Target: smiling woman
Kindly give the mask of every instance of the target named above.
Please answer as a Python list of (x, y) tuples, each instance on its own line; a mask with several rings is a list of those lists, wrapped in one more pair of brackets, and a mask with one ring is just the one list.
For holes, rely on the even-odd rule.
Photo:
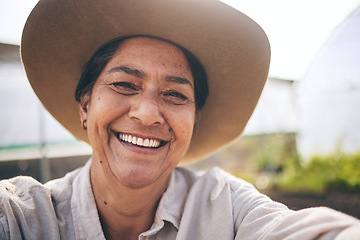
[[(92, 156), (93, 161), (92, 180), (102, 186), (105, 179), (115, 177), (122, 185), (134, 187), (145, 187), (153, 184), (165, 186), (172, 170), (184, 156), (189, 146), (195, 120), (195, 95), (193, 86), (194, 80), (188, 63), (182, 51), (172, 44), (152, 38), (134, 37), (124, 41), (100, 74), (94, 85), (92, 91), (80, 96), (80, 116), (82, 121), (86, 122), (90, 145), (94, 150)], [(132, 141), (124, 141), (120, 139), (120, 135), (126, 135)], [(151, 146), (146, 147), (139, 143), (145, 141)], [(106, 181), (116, 183), (111, 178)], [(95, 172), (98, 166), (100, 172)], [(100, 161), (104, 164), (94, 163)], [(159, 189), (161, 193), (165, 190)], [(170, 127), (173, 131), (169, 131)]]
[(267, 77), (270, 58), (270, 49), (266, 35), (255, 22), (240, 12), (216, 0), (151, 0), (126, 1), (122, 0), (85, 1), (59, 0), (41, 0), (35, 7), (24, 27), (21, 50), (22, 59), (30, 83), (47, 110), (76, 137), (90, 144), (93, 154), (85, 166), (66, 175), (43, 185), (28, 177), (19, 177), (0, 182), (0, 239), (230, 239), (313, 239), (317, 237), (330, 239), (336, 236), (340, 239), (359, 232), (359, 220), (326, 208), (308, 209), (295, 212), (261, 194), (251, 185), (216, 168), (202, 174), (177, 166), (181, 162), (196, 161), (225, 146), (240, 136), (257, 102)]

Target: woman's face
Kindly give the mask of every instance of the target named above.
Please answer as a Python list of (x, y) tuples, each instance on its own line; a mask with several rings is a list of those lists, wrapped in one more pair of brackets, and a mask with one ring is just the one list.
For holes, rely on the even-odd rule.
[(171, 172), (186, 153), (192, 136), (195, 114), (194, 80), (188, 63), (181, 50), (169, 43), (156, 39), (140, 37), (125, 40), (99, 76), (93, 88), (91, 96), (84, 96), (80, 109), (81, 117), (87, 121), (87, 129), (90, 143), (93, 149), (93, 160), (98, 162), (99, 170), (106, 174), (110, 174), (123, 184), (129, 187), (135, 188), (144, 187), (162, 179), (167, 179)]

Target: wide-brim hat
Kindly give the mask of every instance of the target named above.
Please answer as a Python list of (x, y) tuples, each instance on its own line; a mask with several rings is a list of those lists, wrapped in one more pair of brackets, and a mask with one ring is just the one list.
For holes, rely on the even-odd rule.
[(77, 102), (74, 97), (75, 90), (85, 65), (100, 46), (113, 39), (131, 35), (148, 35), (171, 41), (182, 46), (194, 54), (205, 68), (208, 78), (209, 96), (205, 105), (200, 112), (200, 118), (196, 125), (189, 149), (182, 162), (197, 160), (204, 157), (230, 143), (241, 135), (258, 101), (267, 77), (270, 59), (270, 46), (264, 31), (251, 19), (237, 10), (217, 0), (73, 0), (40, 0), (29, 16), (23, 31), (21, 46), (21, 55), (27, 76), (33, 89), (44, 106), (52, 115), (58, 121), (78, 139), (88, 142), (86, 131), (81, 127)]

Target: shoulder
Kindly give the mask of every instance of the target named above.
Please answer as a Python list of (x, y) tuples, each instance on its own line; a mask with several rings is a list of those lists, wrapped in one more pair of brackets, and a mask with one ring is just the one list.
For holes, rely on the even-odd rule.
[(257, 191), (253, 185), (241, 179), (236, 177), (225, 171), (217, 167), (215, 167), (205, 172), (201, 171), (197, 172), (184, 168), (177, 168), (177, 175), (182, 175), (192, 192), (193, 190), (200, 188), (204, 190), (200, 192), (213, 198), (217, 198), (225, 189), (228, 195), (234, 196), (245, 193), (252, 193), (260, 196), (264, 196)]
[[(22, 177), (17, 177), (7, 180), (0, 181), (0, 232), (0, 236), (6, 239), (12, 237), (29, 236), (28, 233), (32, 236), (31, 229), (38, 225), (40, 220), (39, 213), (39, 209), (42, 209), (41, 215), (45, 212), (52, 212), (51, 194), (49, 190), (33, 178), (21, 176)], [(23, 230), (27, 228), (29, 230)]]
[(246, 224), (253, 214), (259, 217), (267, 214), (266, 211), (271, 207), (278, 210), (287, 208), (280, 204), (274, 202), (264, 195), (258, 192), (255, 187), (249, 183), (230, 174), (219, 168), (216, 167), (206, 172), (194, 172), (190, 170), (179, 168), (175, 171), (180, 181), (183, 177), (188, 186), (183, 210), (181, 224), (179, 231), (189, 239), (207, 238), (212, 239), (234, 239), (235, 234), (238, 230), (240, 225)]
[(17, 202), (26, 202), (30, 207), (37, 202), (34, 198), (40, 195), (43, 196), (48, 196), (50, 199), (50, 194), (49, 190), (36, 180), (30, 177), (22, 176), (10, 179), (0, 181), (0, 199), (3, 204), (10, 201)]
[(71, 210), (70, 201), (72, 194), (72, 184), (75, 177), (78, 173), (78, 170), (67, 174), (65, 177), (42, 184), (36, 180), (30, 177), (22, 176), (0, 181), (0, 239), (19, 238), (23, 236), (32, 239), (37, 239), (46, 236), (50, 239), (59, 239), (59, 235), (66, 226), (71, 223)]
[(180, 169), (184, 177), (188, 179), (189, 191), (189, 197), (197, 199), (206, 199), (215, 203), (212, 207), (217, 207), (224, 204), (227, 210), (232, 211), (235, 221), (241, 221), (250, 214), (249, 213), (255, 209), (259, 210), (264, 206), (265, 209), (282, 210), (287, 210), (287, 207), (282, 204), (273, 201), (268, 197), (260, 192), (251, 184), (241, 179), (236, 177), (225, 171), (217, 167), (205, 172), (194, 172), (190, 170)]
[(1, 207), (0, 211), (10, 214), (9, 210), (10, 211), (21, 211), (25, 210), (29, 211), (38, 207), (36, 206), (45, 202), (51, 202), (51, 194), (49, 190), (44, 185), (40, 183), (36, 180), (30, 177), (21, 176), (6, 180), (0, 181), (0, 197)]
[(284, 205), (274, 201), (257, 191), (255, 187), (243, 180), (235, 177), (219, 168), (214, 168), (206, 172), (196, 172), (183, 168), (176, 168), (173, 175), (168, 189), (159, 205), (159, 209), (167, 211), (163, 218), (172, 223), (178, 230), (178, 237), (182, 239), (296, 239), (313, 239), (319, 236), (327, 236), (323, 239), (329, 239), (340, 231), (344, 230), (341, 234), (342, 239), (358, 231), (359, 221), (326, 208), (317, 208), (294, 211), (290, 210)]

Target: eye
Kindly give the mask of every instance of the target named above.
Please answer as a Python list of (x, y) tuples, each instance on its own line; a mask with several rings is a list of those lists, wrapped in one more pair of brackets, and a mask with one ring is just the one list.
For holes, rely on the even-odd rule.
[(179, 105), (186, 104), (188, 101), (188, 97), (187, 97), (181, 93), (174, 91), (167, 91), (163, 93), (164, 99), (167, 102), (172, 104)]
[(133, 83), (127, 82), (115, 82), (111, 84), (114, 90), (121, 94), (126, 95), (132, 95), (137, 94), (137, 93), (139, 90), (139, 88), (135, 85)]

